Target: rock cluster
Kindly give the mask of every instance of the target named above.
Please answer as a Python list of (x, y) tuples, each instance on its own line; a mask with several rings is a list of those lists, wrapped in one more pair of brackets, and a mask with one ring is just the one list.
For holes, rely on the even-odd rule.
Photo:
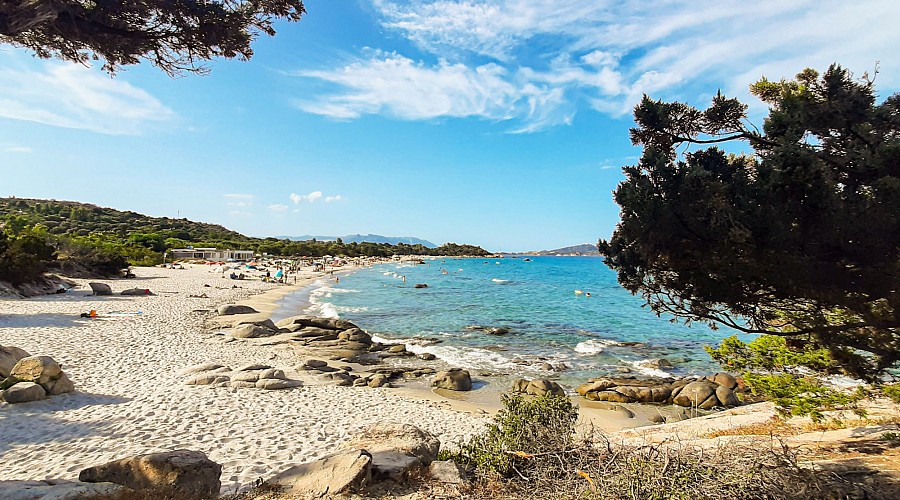
[(556, 382), (545, 379), (535, 379), (530, 381), (526, 379), (518, 379), (513, 382), (511, 391), (514, 392), (537, 396), (542, 396), (548, 394), (562, 397), (566, 396), (565, 390)]
[(292, 380), (287, 378), (283, 370), (273, 368), (266, 365), (251, 365), (234, 370), (222, 365), (211, 363), (206, 363), (185, 369), (180, 373), (191, 376), (185, 381), (185, 385), (210, 385), (218, 387), (247, 388), (253, 388), (271, 390), (289, 389), (302, 386), (303, 382), (299, 380)]
[(625, 403), (663, 403), (702, 409), (711, 409), (717, 407), (738, 406), (740, 402), (735, 395), (735, 391), (744, 392), (746, 389), (740, 380), (727, 373), (717, 373), (701, 379), (652, 379), (640, 380), (632, 377), (624, 378), (602, 378), (592, 379), (575, 389), (577, 393), (589, 400)]
[(18, 348), (0, 346), (0, 391), (0, 398), (8, 403), (22, 403), (40, 400), (52, 395), (57, 395), (74, 391), (74, 385), (55, 360), (48, 356), (31, 356), (26, 352)]
[[(404, 482), (411, 473), (424, 471), (427, 475), (433, 469), (450, 483), (465, 480), (458, 468), (446, 465), (433, 467), (441, 443), (434, 436), (412, 425), (381, 422), (366, 428), (344, 445), (342, 450), (315, 461), (294, 466), (266, 481), (267, 486), (300, 498), (315, 498), (363, 491), (382, 481)], [(455, 469), (456, 475), (452, 474), (451, 469)]]

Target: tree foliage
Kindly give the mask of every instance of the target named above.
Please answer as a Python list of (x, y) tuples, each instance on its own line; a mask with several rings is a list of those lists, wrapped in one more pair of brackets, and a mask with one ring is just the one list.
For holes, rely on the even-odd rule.
[[(633, 293), (640, 293), (655, 312), (671, 314), (683, 320), (722, 324), (741, 331), (789, 337), (791, 346), (826, 347), (834, 359), (850, 374), (873, 378), (900, 361), (900, 95), (892, 95), (877, 105), (873, 79), (856, 80), (842, 67), (833, 64), (822, 76), (809, 68), (790, 81), (773, 82), (763, 78), (750, 91), (770, 107), (761, 132), (746, 122), (746, 105), (718, 93), (707, 110), (644, 98), (635, 108), (636, 127), (630, 132), (633, 144), (645, 146), (639, 165), (624, 167), (626, 179), (613, 194), (621, 209), (621, 220), (610, 240), (597, 244), (608, 265), (618, 272), (619, 282)], [(697, 145), (737, 142), (754, 150), (748, 155), (729, 154), (715, 146), (701, 150)]]
[(260, 33), (271, 36), (275, 34), (273, 24), (276, 19), (299, 21), (305, 10), (302, 0), (185, 0), (169, 1), (149, 0), (121, 2), (106, 0), (9, 0), (0, 3), (0, 41), (32, 50), (39, 58), (55, 58), (82, 63), (92, 59), (103, 59), (106, 71), (115, 72), (120, 66), (135, 64), (144, 58), (170, 75), (186, 72), (205, 72), (200, 64), (215, 57), (248, 59), (254, 54), (250, 44)]

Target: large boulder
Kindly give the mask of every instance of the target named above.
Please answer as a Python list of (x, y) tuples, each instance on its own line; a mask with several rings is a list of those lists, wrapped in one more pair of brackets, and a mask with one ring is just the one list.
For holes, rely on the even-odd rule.
[(11, 346), (4, 346), (0, 345), (0, 379), (9, 377), (12, 369), (19, 360), (30, 356), (30, 354), (19, 348)]
[(348, 449), (363, 449), (370, 453), (372, 458), (372, 473), (374, 478), (379, 479), (389, 478), (401, 482), (411, 470), (425, 468), (436, 459), (441, 442), (431, 434), (412, 425), (386, 422), (379, 422), (364, 429), (343, 446)]
[(689, 383), (682, 388), (673, 399), (674, 404), (685, 407), (696, 407), (702, 409), (710, 409), (716, 406), (720, 406), (720, 402), (716, 396), (716, 390), (720, 385), (704, 380)]
[(248, 324), (242, 324), (234, 328), (231, 333), (231, 336), (235, 338), (259, 338), (270, 337), (276, 333), (263, 326), (250, 323)]
[(57, 379), (61, 376), (61, 368), (59, 364), (49, 356), (29, 356), (19, 360), (10, 372), (10, 376), (15, 378), (20, 381), (29, 382), (33, 382), (43, 385)]
[(112, 498), (127, 498), (126, 494), (130, 491), (123, 486), (111, 483), (88, 483), (58, 480), (31, 481), (27, 480), (11, 480), (9, 481), (0, 481), (0, 497), (4, 500), (105, 500)]
[(738, 383), (736, 378), (732, 375), (728, 373), (723, 372), (719, 372), (709, 376), (705, 378), (729, 389), (733, 391), (738, 387)]
[(442, 371), (437, 373), (432, 381), (432, 386), (438, 388), (459, 391), (468, 391), (472, 389), (472, 382), (469, 372), (458, 368), (454, 368), (447, 371)]
[(244, 314), (250, 314), (257, 313), (259, 312), (250, 306), (230, 304), (219, 306), (218, 311), (219, 316), (231, 315)]
[(575, 390), (579, 395), (584, 396), (590, 392), (597, 392), (604, 391), (610, 388), (614, 387), (618, 384), (614, 381), (605, 378), (603, 379), (593, 379), (577, 387)]
[(512, 388), (513, 392), (518, 392), (536, 396), (541, 396), (550, 394), (561, 397), (565, 397), (565, 390), (556, 382), (545, 379), (536, 379), (529, 381), (522, 379), (514, 381)]
[(371, 467), (372, 457), (366, 450), (352, 449), (333, 454), (315, 461), (291, 467), (266, 481), (265, 484), (276, 488), (287, 494), (301, 498), (319, 498), (328, 495), (337, 495), (360, 490), (368, 483), (371, 477)]
[(93, 483), (98, 482), (110, 482), (136, 490), (146, 490), (166, 492), (176, 498), (193, 499), (218, 497), (221, 486), (220, 478), (222, 466), (210, 460), (203, 452), (188, 450), (176, 450), (168, 452), (146, 454), (111, 462), (82, 470), (78, 477), (80, 481)]
[(33, 382), (19, 382), (0, 393), (1, 398), (11, 404), (30, 402), (40, 400), (46, 398), (47, 394), (44, 388), (40, 385)]

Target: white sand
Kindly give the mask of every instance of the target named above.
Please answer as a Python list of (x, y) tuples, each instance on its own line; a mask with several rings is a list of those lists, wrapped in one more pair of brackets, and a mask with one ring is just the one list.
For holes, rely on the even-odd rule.
[[(0, 480), (27, 479), (74, 479), (86, 467), (142, 453), (183, 448), (202, 451), (222, 466), (223, 493), (243, 488), (260, 477), (266, 478), (292, 465), (327, 455), (362, 427), (383, 420), (414, 424), (436, 435), (448, 445), (480, 430), (486, 418), (449, 410), (442, 403), (404, 398), (390, 389), (313, 386), (277, 391), (186, 386), (180, 369), (209, 361), (235, 368), (259, 362), (288, 370), (300, 361), (292, 351), (279, 347), (251, 346), (243, 342), (227, 343), (203, 330), (207, 313), (194, 311), (236, 301), (280, 285), (251, 281), (232, 281), (211, 273), (205, 266), (181, 270), (137, 268), (137, 279), (105, 281), (117, 292), (131, 287), (150, 288), (157, 296), (137, 297), (93, 297), (86, 286), (65, 294), (22, 300), (0, 300), (0, 345), (18, 346), (33, 355), (49, 355), (59, 362), (76, 386), (76, 392), (32, 403), (13, 405), (0, 402)], [(138, 316), (108, 319), (80, 319), (79, 314), (95, 308), (101, 315), (113, 311), (144, 312)], [(209, 294), (209, 299), (188, 298), (189, 294)], [(245, 288), (230, 289), (234, 283)]]

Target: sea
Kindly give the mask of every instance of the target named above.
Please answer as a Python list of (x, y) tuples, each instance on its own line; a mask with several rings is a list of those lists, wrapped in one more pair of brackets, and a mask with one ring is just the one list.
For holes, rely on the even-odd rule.
[[(702, 346), (718, 344), (723, 338), (738, 333), (724, 328), (714, 330), (699, 322), (688, 326), (652, 312), (640, 297), (633, 296), (617, 283), (615, 272), (606, 267), (599, 257), (536, 256), (512, 258), (450, 258), (426, 260), (420, 264), (409, 262), (387, 263), (321, 279), (293, 300), (310, 304), (304, 313), (350, 320), (384, 343), (401, 343), (414, 353), (431, 353), (449, 366), (523, 378), (550, 377), (572, 387), (592, 377), (627, 374), (657, 377), (703, 375), (720, 370)], [(489, 331), (498, 328), (507, 332), (497, 336)]]

